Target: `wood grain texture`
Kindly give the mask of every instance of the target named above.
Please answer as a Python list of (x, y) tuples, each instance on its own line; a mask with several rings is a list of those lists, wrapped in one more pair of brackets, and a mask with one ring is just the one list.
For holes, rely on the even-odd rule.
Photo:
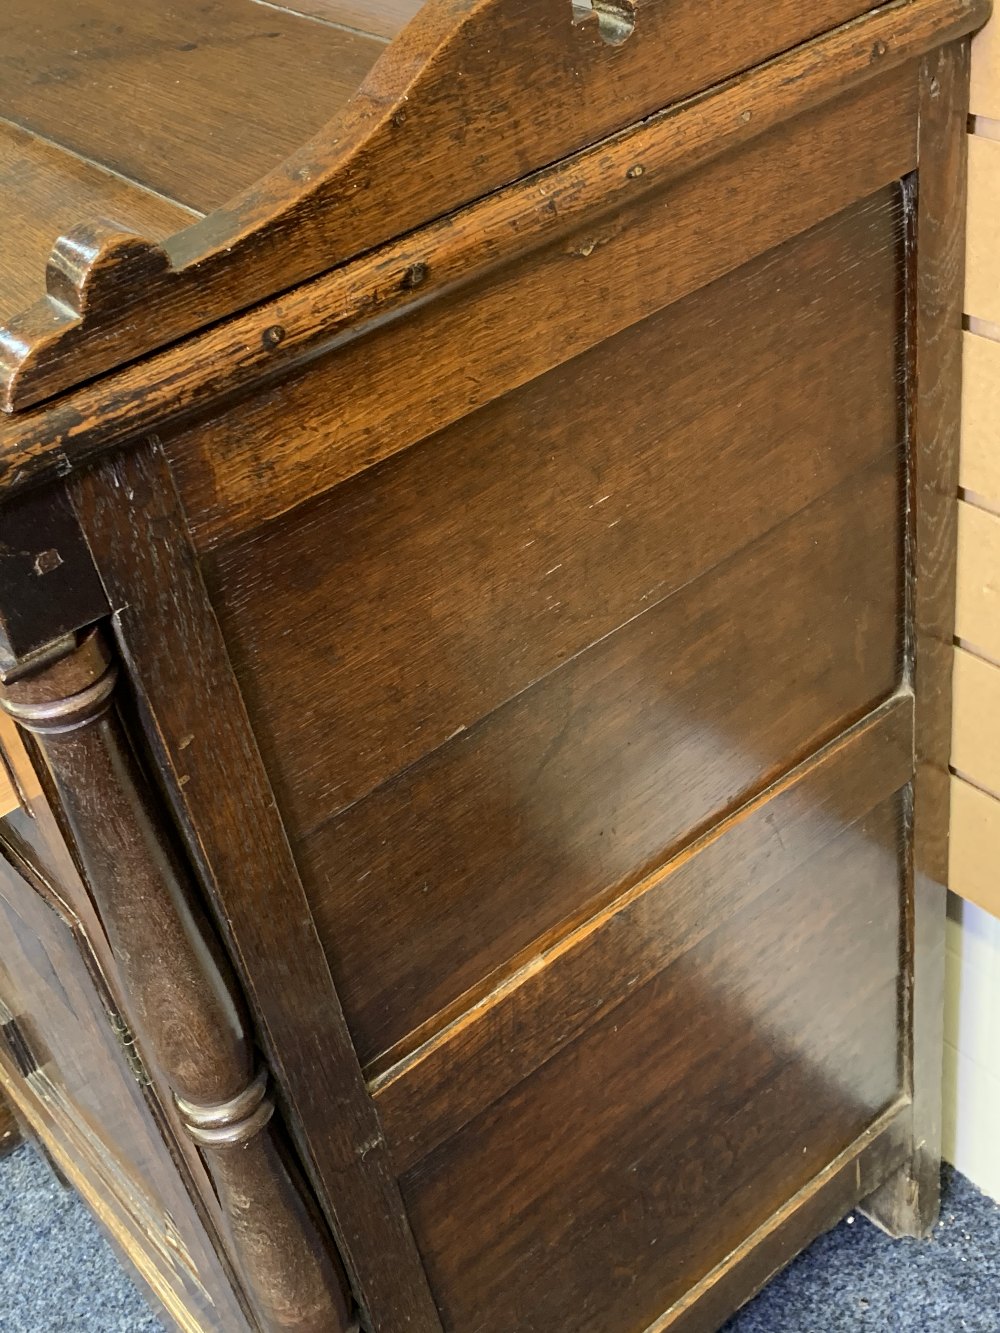
[[(427, 1025), (434, 1031), (515, 966), (514, 960), (662, 861), (667, 854), (892, 692), (900, 676), (901, 613), (896, 584), (900, 550), (898, 459), (895, 452), (737, 555), (657, 604), (297, 843), (297, 855), (352, 1034), (363, 1063), (403, 1054)], [(784, 633), (791, 615), (796, 633)]]
[[(503, 269), (482, 283), (427, 304), (407, 317), (337, 350), (326, 359), (274, 385), (270, 394), (247, 398), (168, 445), (198, 546), (210, 545), (280, 513), (492, 401), (880, 189), (911, 168), (915, 106), (912, 80), (905, 72), (888, 83), (802, 119), (617, 214), (595, 229), (593, 224)], [(872, 143), (871, 151), (859, 156), (853, 149), (859, 135)], [(795, 188), (804, 175), (816, 180), (809, 192)], [(665, 247), (677, 258), (670, 266), (661, 262)]]
[[(44, 1137), (46, 1150), (59, 1155), (52, 1133), (64, 1144), (66, 1134), (88, 1161), (94, 1158), (87, 1133), (77, 1134), (77, 1128), (115, 1126), (114, 1137), (97, 1155), (108, 1154), (111, 1163), (124, 1163), (128, 1154), (141, 1151), (142, 1157), (122, 1166), (125, 1178), (145, 1181), (171, 1218), (167, 1233), (176, 1225), (192, 1252), (202, 1247), (197, 1266), (220, 1309), (243, 1310), (243, 1318), (251, 1319), (243, 1291), (226, 1252), (220, 1208), (200, 1155), (185, 1133), (173, 1098), (163, 1098), (144, 1074), (140, 1074), (145, 1129), (142, 1149), (134, 1148), (137, 1128), (127, 1131), (111, 1108), (95, 1111), (89, 1099), (94, 1093), (114, 1099), (126, 1069), (134, 1063), (135, 1051), (121, 981), (107, 938), (66, 841), (68, 834), (60, 809), (49, 802), (54, 795), (41, 757), (7, 713), (0, 709), (0, 747), (19, 789), (21, 807), (0, 824), (1, 852), (15, 873), (73, 935), (67, 972), (73, 974), (72, 949), (79, 953), (99, 1001), (96, 1006), (78, 995), (64, 1021), (58, 1004), (44, 1004), (45, 982), (38, 983), (38, 1007), (57, 1027), (70, 1048), (58, 1058), (61, 1072), (68, 1075), (58, 1126), (33, 1103), (30, 1118), (36, 1134)], [(114, 1029), (122, 1068), (118, 1077), (88, 1082), (89, 1043), (75, 1025), (80, 1022), (101, 1051)], [(97, 1182), (89, 1177), (85, 1192), (92, 1206), (100, 1191)], [(87, 1014), (107, 1013), (109, 1029), (87, 1021)], [(152, 1245), (154, 1261), (160, 1242), (143, 1240), (144, 1224), (139, 1224), (138, 1245)], [(120, 1173), (114, 1165), (109, 1174), (101, 1167), (98, 1178), (116, 1182)], [(127, 1187), (123, 1206), (137, 1194)], [(142, 1267), (145, 1258), (140, 1252), (132, 1261)], [(28, 923), (24, 905), (19, 915)], [(234, 1328), (242, 1327), (233, 1313)]]
[[(588, 646), (876, 458), (902, 431), (896, 399), (901, 242), (899, 200), (887, 192), (505, 397), (205, 562), (209, 585), (283, 810), (297, 833), (304, 834)], [(623, 428), (629, 433), (629, 450), (617, 448)]]
[(969, 42), (954, 43), (927, 57), (921, 68), (920, 159), (912, 217), (909, 394), (909, 511), (911, 516), (909, 582), (913, 682), (917, 704), (915, 735), (916, 768), (912, 816), (912, 865), (906, 921), (908, 965), (913, 975), (906, 992), (904, 1063), (906, 1084), (914, 1099), (914, 1152), (910, 1163), (869, 1204), (879, 1224), (894, 1233), (925, 1234), (931, 1229), (939, 1209), (945, 895), (948, 872), (949, 773), (957, 528), (956, 496), (959, 479), (960, 420), (962, 397), (962, 312), (967, 164), (966, 130), (969, 84)]
[[(277, 0), (276, 7), (385, 39), (393, 38), (420, 8), (421, 0)], [(272, 0), (260, 0), (271, 7)]]
[(507, 981), (401, 1063), (373, 1082), (374, 1098), (401, 1174), (586, 1030), (714, 928), (718, 916), (748, 904), (910, 780), (912, 773), (912, 697), (898, 696), (709, 831), (688, 848), (553, 945), (529, 958)]
[[(5, 0), (0, 115), (203, 214), (218, 208), (296, 151), (341, 110), (383, 50), (382, 43), (241, 0), (171, 0), (133, 0), (125, 10), (116, 0), (65, 0), (42, 6), (31, 0)], [(86, 211), (72, 221), (88, 221)]]
[(0, 193), (4, 201), (0, 255), (0, 324), (8, 322), (22, 310), (45, 295), (45, 270), (56, 237), (88, 216), (109, 216), (158, 242), (189, 224), (199, 215), (77, 157), (16, 126), (0, 121)]
[(458, 1330), (603, 1333), (608, 1327), (644, 1329), (855, 1140), (897, 1096), (901, 809), (895, 798), (852, 827), (756, 901), (718, 918), (713, 932), (404, 1177), (404, 1193), (446, 1327)]
[(1000, 121), (1000, 22), (995, 17), (975, 36), (972, 51), (970, 102), (970, 112), (974, 115)]
[(29, 1064), (15, 1065), (9, 1042), (0, 1036), (0, 1054), (12, 1092), (30, 1097), (28, 1119), (47, 1148), (64, 1147), (88, 1180), (87, 1198), (122, 1208), (129, 1226), (133, 1261), (151, 1273), (157, 1292), (206, 1327), (219, 1320), (238, 1333), (254, 1327), (241, 1309), (232, 1274), (218, 1253), (219, 1239), (205, 1224), (188, 1192), (189, 1183), (170, 1156), (151, 1098), (130, 1068), (116, 1030), (129, 1034), (93, 946), (92, 928), (37, 875), (5, 838), (0, 844), (0, 1002), (20, 1030)]
[[(691, 23), (691, 38), (723, 39), (726, 64), (736, 56), (745, 69), (763, 32), (773, 42), (786, 15), (793, 27), (817, 23), (822, 6), (805, 11), (790, 0), (770, 6), (768, 25), (753, 24), (745, 10), (724, 25), (708, 25), (699, 6), (651, 8), (637, 40), (610, 49), (599, 35), (596, 11), (587, 23), (571, 24), (560, 0), (527, 9), (516, 0), (469, 0), (470, 10), (457, 25), (447, 0), (426, 4), (376, 68), (344, 120), (334, 123), (334, 144), (316, 141), (229, 209), (181, 233), (139, 274), (109, 236), (92, 243), (82, 277), (94, 269), (94, 287), (105, 295), (88, 314), (54, 298), (26, 312), (4, 336), (5, 407), (19, 409), (245, 307), (400, 234), (560, 157), (673, 101), (665, 72), (674, 58), (693, 59), (681, 26)], [(787, 119), (920, 56), (937, 42), (967, 31), (986, 14), (986, 0), (896, 0), (870, 16), (793, 48), (746, 77), (722, 83), (708, 105), (694, 98), (693, 141), (670, 124), (664, 136), (687, 163), (747, 141)], [(549, 73), (546, 99), (504, 100), (502, 68), (522, 42)], [(692, 66), (700, 71), (690, 91), (712, 82), (710, 45), (701, 40)], [(408, 167), (416, 151), (424, 165), (420, 191), (410, 187)], [(416, 148), (413, 137), (427, 120), (426, 101), (435, 127)], [(673, 109), (645, 128), (655, 135), (674, 119)], [(474, 186), (463, 178), (461, 163), (474, 168)], [(490, 152), (477, 155), (477, 142), (485, 132)], [(578, 98), (581, 76), (594, 96)], [(546, 64), (544, 48), (551, 39), (554, 59)], [(503, 135), (495, 134), (496, 117), (503, 116)], [(116, 322), (114, 303), (128, 307)]]
[[(118, 649), (128, 666), (141, 730), (155, 760), (180, 831), (255, 1014), (267, 1057), (280, 1082), (289, 1123), (335, 1233), (359, 1302), (376, 1332), (440, 1333), (440, 1322), (412, 1239), (379, 1123), (361, 1075), (326, 963), (193, 554), (187, 543), (170, 475), (156, 446), (148, 446), (79, 481), (74, 500), (114, 606)], [(176, 672), (175, 662), (198, 663), (197, 671)], [(134, 507), (122, 508), (120, 495), (129, 494)], [(294, 958), (294, 985), (288, 968)]]

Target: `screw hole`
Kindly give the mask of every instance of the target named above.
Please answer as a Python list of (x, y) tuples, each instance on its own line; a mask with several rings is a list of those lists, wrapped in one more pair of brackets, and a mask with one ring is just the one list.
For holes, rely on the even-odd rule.
[(623, 44), (633, 33), (636, 21), (636, 10), (632, 0), (572, 0), (573, 23), (578, 24), (586, 22), (596, 15), (598, 24), (599, 36), (609, 45), (617, 46)]

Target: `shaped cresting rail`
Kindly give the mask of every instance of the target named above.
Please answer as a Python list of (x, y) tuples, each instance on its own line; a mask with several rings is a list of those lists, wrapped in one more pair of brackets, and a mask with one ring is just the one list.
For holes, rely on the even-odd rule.
[(49, 770), (125, 986), (130, 1010), (146, 1054), (171, 1091), (186, 1129), (199, 1148), (217, 1192), (227, 1227), (229, 1246), (260, 1328), (266, 1333), (349, 1333), (357, 1327), (347, 1284), (336, 1255), (276, 1123), (267, 1072), (254, 1050), (242, 998), (212, 930), (200, 909), (188, 873), (160, 819), (155, 800), (113, 703), (117, 668), (100, 630), (95, 628), (67, 655), (3, 687), (0, 703), (22, 728), (31, 732)]
[[(695, 0), (427, 0), (378, 60), (341, 115), (285, 162), (228, 205), (157, 245), (108, 220), (83, 223), (56, 241), (46, 272), (46, 295), (0, 330), (0, 408), (18, 412), (261, 302), (603, 140), (662, 111), (668, 119), (647, 129), (663, 138), (657, 166), (629, 177), (629, 194), (655, 189), (677, 174), (872, 76), (973, 30), (989, 14), (988, 0), (896, 0), (767, 60), (767, 29), (734, 23), (705, 42), (712, 21)], [(549, 193), (537, 202), (546, 232), (566, 227)], [(604, 207), (616, 207), (621, 181), (604, 182)], [(694, 109), (683, 126), (669, 114)], [(755, 59), (763, 61), (747, 75), (736, 74)], [(572, 190), (563, 202), (574, 212)]]

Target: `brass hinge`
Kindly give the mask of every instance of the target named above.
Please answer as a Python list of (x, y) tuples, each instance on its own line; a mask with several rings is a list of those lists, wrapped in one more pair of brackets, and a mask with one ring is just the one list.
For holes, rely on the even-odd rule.
[(120, 1014), (110, 1012), (109, 1017), (112, 1030), (122, 1050), (131, 1073), (140, 1087), (144, 1089), (150, 1087), (152, 1082), (141, 1056), (135, 1044), (135, 1037), (130, 1028)]

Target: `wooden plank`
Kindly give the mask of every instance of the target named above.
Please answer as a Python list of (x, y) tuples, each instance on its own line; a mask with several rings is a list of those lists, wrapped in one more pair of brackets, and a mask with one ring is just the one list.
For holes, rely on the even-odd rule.
[(518, 968), (523, 950), (537, 951), (669, 854), (895, 690), (902, 651), (897, 575), (901, 557), (898, 458), (892, 454), (574, 659), (296, 844), (298, 859), (361, 1062), (397, 1059)]
[(968, 140), (969, 163), (967, 259), (965, 290), (965, 311), (968, 315), (993, 324), (1000, 324), (1000, 142), (980, 135), (969, 135)]
[(952, 891), (996, 916), (1000, 916), (1000, 800), (954, 775), (951, 781), (951, 846), (949, 876), (949, 886)]
[(948, 871), (948, 802), (956, 559), (962, 364), (962, 299), (965, 255), (966, 133), (969, 79), (969, 42), (963, 41), (941, 48), (921, 63), (918, 200), (911, 216), (910, 261), (911, 283), (907, 310), (910, 356), (908, 368), (909, 500), (911, 556), (908, 572), (908, 607), (911, 630), (911, 669), (916, 702), (916, 774), (913, 788), (911, 872), (905, 920), (906, 957), (901, 1054), (905, 1086), (914, 1098), (914, 1158), (865, 1205), (881, 1226), (892, 1233), (927, 1234), (938, 1216), (940, 1194), (941, 1072), (943, 1028), (945, 893)]
[(1000, 799), (1000, 668), (960, 648), (955, 649), (953, 721), (951, 761), (953, 768), (963, 776)]
[(649, 1327), (646, 1333), (699, 1333), (722, 1327), (728, 1316), (755, 1294), (817, 1236), (835, 1226), (858, 1203), (901, 1166), (907, 1155), (912, 1132), (910, 1107), (904, 1102), (891, 1106), (869, 1128), (706, 1277), (689, 1294)]
[(992, 660), (1000, 662), (1000, 517), (964, 501), (957, 502), (958, 519), (958, 549), (957, 594), (955, 634), (974, 650), (979, 649)]
[[(631, 125), (616, 146), (636, 149), (649, 137), (650, 158), (624, 162), (602, 204), (610, 212), (616, 195), (662, 186), (681, 166), (688, 171), (787, 120), (919, 58), (936, 44), (970, 31), (988, 10), (988, 0), (893, 0), (862, 20), (846, 23), (751, 69), (756, 41), (775, 42), (781, 6), (772, 4), (767, 25), (749, 24), (743, 8), (726, 24), (711, 23), (697, 6), (649, 8), (635, 38), (609, 55), (597, 10), (586, 10), (583, 23), (568, 22), (563, 0), (545, 0), (528, 10), (517, 0), (472, 0), (459, 21), (447, 0), (427, 4), (388, 51), (346, 116), (226, 210), (159, 249), (123, 245), (121, 235), (87, 232), (66, 242), (69, 254), (87, 253), (88, 262), (71, 266), (79, 282), (101, 297), (81, 313), (81, 292), (67, 304), (59, 287), (8, 330), (1, 405), (17, 411), (282, 291), (507, 184), (546, 163), (556, 164), (604, 135)], [(697, 91), (713, 81), (712, 56), (721, 49), (747, 72), (683, 106), (674, 106), (664, 73), (673, 58), (693, 59)], [(376, 293), (366, 292), (365, 315), (372, 321), (413, 292), (414, 282), (393, 283), (383, 271)], [(546, 98), (523, 96), (519, 53), (527, 48), (546, 75)], [(556, 210), (567, 199), (548, 195), (528, 231), (562, 229)], [(421, 301), (442, 282), (437, 265), (421, 256)], [(816, 23), (821, 8), (789, 4), (788, 16), (795, 25)], [(498, 96), (498, 57), (512, 82), (509, 99)], [(295, 343), (275, 358), (273, 336), (264, 342), (267, 360), (288, 362)], [(480, 256), (497, 258), (479, 231), (474, 240)], [(252, 339), (240, 343), (236, 360), (245, 370)], [(616, 155), (614, 140), (595, 149), (609, 164)], [(420, 189), (412, 189), (410, 164), (420, 157)], [(166, 399), (176, 413), (182, 407), (174, 390)], [(693, 112), (682, 129), (675, 117)]]
[(964, 336), (962, 422), (960, 469), (960, 483), (963, 488), (985, 498), (990, 505), (1000, 508), (1000, 342), (966, 332)]
[(300, 837), (675, 589), (704, 572), (879, 456), (901, 432), (896, 394), (902, 245), (898, 192), (885, 192), (500, 400), (206, 561), (207, 579), (284, 814)]
[[(206, 549), (266, 520), (377, 463), (700, 288), (901, 177), (915, 164), (916, 91), (911, 68), (775, 130), (751, 145), (599, 222), (594, 221), (522, 259), (376, 330), (273, 385), (271, 392), (247, 398), (166, 445), (198, 547)], [(807, 176), (813, 184), (807, 192), (796, 187)], [(665, 249), (677, 258), (664, 265)]]
[(262, 1044), (282, 1089), (282, 1102), (336, 1236), (357, 1297), (377, 1333), (396, 1333), (400, 1328), (441, 1333), (441, 1326), (406, 1219), (377, 1115), (369, 1097), (234, 678), (191, 551), (168, 470), (158, 448), (152, 443), (78, 480), (73, 499), (113, 606), (119, 650), (128, 667), (142, 733), (153, 754), (178, 827), (257, 1019)]
[(973, 115), (1000, 121), (1000, 19), (994, 16), (974, 38), (972, 52), (970, 110)]
[[(238, 0), (219, 0), (208, 6), (200, 0), (131, 0), (125, 18), (119, 0), (84, 0), (41, 6), (34, 0), (5, 0), (3, 18), (5, 65), (0, 97), (0, 115), (203, 214), (221, 206), (302, 146), (342, 109), (384, 49), (379, 41)], [(92, 220), (85, 212), (72, 218), (73, 224)]]
[(275, 0), (257, 0), (261, 3), (384, 39), (392, 39), (420, 8), (422, 0)]
[(127, 181), (95, 165), (66, 152), (14, 125), (0, 121), (0, 195), (5, 203), (0, 223), (0, 325), (45, 295), (45, 270), (53, 244), (59, 235), (87, 217), (109, 217), (158, 241), (192, 223), (200, 214)]
[(732, 912), (717, 911), (708, 935), (409, 1172), (401, 1184), (446, 1328), (511, 1329), (524, 1333), (602, 1333), (610, 1327), (645, 1328), (841, 1153), (899, 1096), (897, 1054), (901, 895), (901, 801), (892, 797), (748, 905)]
[(547, 950), (537, 953), (495, 991), (373, 1084), (374, 1097), (401, 1174), (600, 1019), (708, 933), (723, 914), (743, 908), (906, 783), (912, 774), (912, 698), (895, 698), (719, 824), (678, 855)]

